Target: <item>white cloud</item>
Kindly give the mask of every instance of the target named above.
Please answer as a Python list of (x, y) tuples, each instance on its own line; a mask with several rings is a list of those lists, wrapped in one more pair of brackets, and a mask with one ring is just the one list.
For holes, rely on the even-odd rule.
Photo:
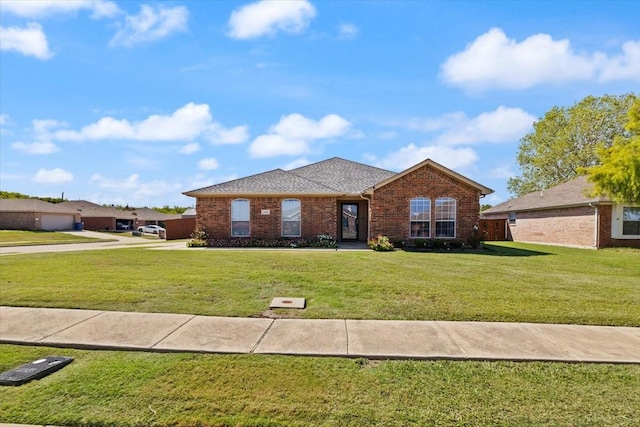
[(185, 154), (192, 154), (200, 150), (200, 145), (197, 143), (190, 143), (185, 145), (180, 149), (180, 153)]
[(311, 141), (327, 139), (346, 135), (351, 128), (351, 123), (336, 114), (330, 114), (317, 121), (305, 117), (299, 114), (295, 113), (287, 116), (283, 116), (278, 123), (270, 128), (268, 134), (257, 137), (249, 147), (249, 152), (252, 157), (273, 157), (283, 155), (301, 155), (311, 152)]
[(339, 39), (352, 40), (358, 35), (359, 31), (358, 27), (352, 24), (341, 23), (339, 27)]
[(273, 35), (280, 30), (289, 33), (299, 33), (305, 29), (316, 14), (315, 8), (307, 0), (287, 1), (280, 1), (262, 0), (244, 6), (237, 10), (233, 11), (228, 24), (230, 28), (227, 36), (238, 39), (246, 39), (255, 38), (267, 35)]
[(283, 165), (282, 169), (287, 170), (289, 170), (305, 166), (311, 163), (310, 161), (305, 158), (300, 158), (287, 163), (284, 167)]
[[(99, 188), (101, 192), (100, 196), (95, 196), (91, 199), (99, 199), (111, 203), (125, 203), (135, 206), (152, 206), (155, 200), (168, 200), (176, 197), (182, 190), (181, 184), (174, 182), (169, 182), (161, 180), (154, 180), (146, 182), (141, 180), (139, 174), (133, 174), (123, 179), (118, 179), (105, 177), (100, 174), (94, 174), (89, 181), (89, 185)], [(126, 200), (122, 195), (126, 193)]]
[(28, 143), (18, 141), (11, 144), (13, 149), (20, 151), (26, 154), (40, 155), (44, 155), (53, 153), (59, 151), (59, 148), (53, 143), (49, 141), (44, 141)]
[(76, 0), (72, 1), (66, 0), (2, 0), (2, 10), (24, 18), (45, 18), (54, 15), (75, 13), (81, 10), (91, 10), (93, 18), (112, 17), (122, 12), (114, 2), (101, 0)]
[(9, 120), (9, 116), (5, 114), (0, 114), (0, 126), (2, 126), (8, 123)]
[(50, 59), (53, 55), (49, 48), (47, 38), (42, 29), (42, 27), (39, 23), (31, 22), (25, 28), (15, 27), (0, 27), (0, 50), (5, 51), (15, 51), (27, 56), (32, 56), (42, 60)]
[(435, 118), (409, 120), (405, 125), (410, 129), (428, 132), (440, 132), (433, 142), (438, 145), (450, 145), (484, 143), (505, 143), (517, 141), (531, 129), (536, 117), (519, 108), (499, 106), (496, 110), (482, 113), (475, 117), (469, 118), (462, 112), (447, 113)]
[(49, 184), (57, 184), (69, 182), (73, 181), (73, 175), (70, 173), (60, 168), (55, 168), (50, 170), (40, 169), (33, 178), (33, 182), (34, 181), (38, 183)]
[(114, 35), (110, 42), (110, 46), (121, 46), (130, 47), (138, 44), (150, 42), (162, 39), (176, 32), (187, 31), (188, 11), (185, 6), (178, 6), (170, 8), (166, 8), (161, 5), (156, 6), (142, 5), (139, 15), (126, 15), (124, 26)]
[(213, 170), (218, 169), (219, 165), (218, 161), (214, 158), (207, 158), (200, 160), (198, 163), (198, 168), (201, 170)]
[(54, 120), (33, 120), (32, 122), (33, 142), (26, 142), (18, 141), (11, 144), (12, 148), (26, 154), (41, 155), (51, 154), (60, 150), (52, 141), (52, 129), (62, 126), (65, 124)]
[(511, 166), (512, 165), (504, 165), (506, 166), (501, 166), (494, 168), (489, 171), (489, 176), (499, 179), (507, 179), (516, 176), (516, 174), (512, 171)]
[(521, 42), (511, 39), (499, 28), (494, 28), (467, 45), (465, 50), (449, 57), (441, 67), (441, 78), (451, 85), (473, 90), (492, 88), (522, 89), (545, 83), (557, 83), (573, 81), (598, 80), (619, 80), (623, 79), (640, 80), (640, 42), (632, 41), (624, 44), (622, 54), (610, 57), (603, 53), (581, 54), (574, 52), (568, 39), (554, 40), (549, 34), (538, 34), (530, 36)]
[(449, 145), (468, 144), (484, 142), (495, 143), (505, 143), (517, 141), (523, 136), (531, 130), (536, 117), (519, 108), (511, 108), (500, 106), (495, 111), (483, 113), (474, 118), (468, 119), (463, 114), (457, 124), (448, 126), (448, 129), (437, 138), (436, 142)]
[(448, 168), (455, 170), (466, 169), (473, 165), (479, 159), (477, 154), (472, 148), (454, 148), (447, 146), (431, 145), (419, 147), (414, 144), (410, 144), (397, 151), (389, 154), (383, 159), (375, 162), (375, 165), (382, 168), (392, 170), (404, 170), (428, 158)]
[(79, 130), (60, 130), (54, 133), (57, 140), (79, 141), (118, 139), (145, 141), (192, 141), (198, 138), (202, 138), (214, 144), (244, 143), (248, 138), (247, 126), (241, 126), (229, 129), (225, 128), (213, 119), (208, 105), (189, 103), (177, 110), (172, 115), (152, 115), (144, 120), (137, 122), (131, 122), (125, 119), (116, 119), (112, 117), (104, 117), (92, 124), (85, 126)]

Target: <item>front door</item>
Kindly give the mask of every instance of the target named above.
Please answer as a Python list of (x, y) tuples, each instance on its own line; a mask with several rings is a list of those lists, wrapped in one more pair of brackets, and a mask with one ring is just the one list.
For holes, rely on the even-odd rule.
[(344, 240), (358, 240), (358, 204), (354, 203), (342, 203), (342, 216), (341, 239)]

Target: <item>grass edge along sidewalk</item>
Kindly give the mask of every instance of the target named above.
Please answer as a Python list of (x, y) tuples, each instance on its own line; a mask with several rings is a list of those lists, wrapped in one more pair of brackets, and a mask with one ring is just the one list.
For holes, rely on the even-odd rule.
[[(243, 317), (290, 317), (326, 319), (439, 320), (576, 324), (612, 326), (640, 326), (640, 288), (640, 250), (587, 250), (507, 243), (487, 245), (492, 249), (483, 253), (425, 253), (356, 251), (240, 250), (179, 250), (159, 251), (136, 248), (65, 253), (1, 256), (0, 305), (13, 306), (92, 309), (111, 311), (165, 313), (188, 313), (197, 315)], [(269, 304), (275, 296), (305, 297), (308, 307), (302, 311), (270, 310)]]

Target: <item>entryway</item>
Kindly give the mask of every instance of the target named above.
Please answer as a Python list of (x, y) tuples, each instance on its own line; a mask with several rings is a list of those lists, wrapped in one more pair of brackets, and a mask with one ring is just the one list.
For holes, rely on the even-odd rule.
[(341, 230), (341, 240), (346, 241), (357, 241), (359, 237), (358, 203), (341, 203), (341, 219), (342, 223)]

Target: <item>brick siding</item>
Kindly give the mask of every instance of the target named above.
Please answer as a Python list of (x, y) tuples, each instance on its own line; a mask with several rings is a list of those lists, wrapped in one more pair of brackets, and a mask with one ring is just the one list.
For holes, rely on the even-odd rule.
[(435, 202), (437, 198), (448, 197), (456, 200), (456, 239), (466, 241), (472, 233), (474, 225), (478, 225), (480, 208), (479, 201), (480, 194), (479, 190), (456, 179), (430, 166), (426, 165), (374, 191), (371, 201), (371, 236), (385, 235), (392, 239), (410, 240), (410, 199), (418, 197), (423, 197), (431, 200), (431, 235), (435, 236)]
[(40, 221), (35, 220), (40, 217), (40, 215), (32, 212), (0, 212), (0, 229), (13, 230), (37, 230), (41, 229)]
[[(314, 238), (320, 234), (328, 234), (335, 237), (337, 228), (336, 209), (336, 199), (332, 197), (247, 197), (250, 203), (250, 237), (256, 238), (276, 239), (282, 237), (281, 226), (281, 204), (284, 199), (294, 198), (301, 201), (301, 233), (303, 238)], [(199, 197), (197, 201), (196, 209), (197, 213), (196, 222), (197, 228), (206, 230), (209, 235), (214, 238), (231, 238), (231, 202), (236, 197)], [(261, 213), (268, 210), (269, 214)]]

